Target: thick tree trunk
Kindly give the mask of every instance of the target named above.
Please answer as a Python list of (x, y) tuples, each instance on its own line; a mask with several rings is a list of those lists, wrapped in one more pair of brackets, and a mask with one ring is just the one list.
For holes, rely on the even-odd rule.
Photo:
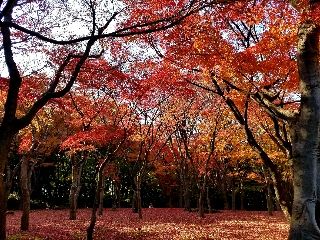
[(14, 135), (14, 131), (8, 131), (10, 130), (10, 126), (6, 126), (2, 123), (0, 127), (0, 239), (2, 240), (6, 239), (6, 220), (7, 202), (10, 190), (10, 184), (7, 183), (5, 177), (4, 173), (6, 164), (7, 162), (7, 157), (10, 149), (10, 145), (12, 141)]
[(300, 113), (297, 122), (291, 125), (291, 135), (293, 151), (293, 175), (294, 197), (292, 216), (290, 227), (289, 238), (291, 240), (320, 239), (320, 231), (316, 221), (316, 207), (319, 197), (318, 168), (319, 127), (320, 115), (320, 82), (319, 59), (319, 29), (315, 27), (311, 22), (299, 23), (298, 34), (298, 48), (297, 57), (299, 73), (301, 98)]
[(29, 160), (28, 153), (25, 157), (24, 155), (22, 161), (21, 165), (21, 169), (20, 178), (21, 176), (20, 183), (22, 185), (20, 185), (22, 197), (22, 211), (21, 224), (20, 226), (21, 230), (28, 230), (29, 228), (29, 223), (30, 203), (30, 194), (28, 180), (28, 168)]
[(204, 210), (204, 206), (205, 190), (205, 186), (202, 186), (199, 190), (199, 197), (198, 204), (199, 212), (199, 216), (200, 218), (204, 218), (205, 217)]
[(6, 218), (7, 202), (9, 193), (5, 180), (4, 181), (3, 177), (0, 177), (0, 239), (2, 240), (6, 239)]
[(227, 189), (224, 189), (222, 193), (223, 197), (224, 206), (224, 210), (230, 210), (229, 197)]
[(182, 183), (179, 188), (179, 208), (182, 208), (183, 206), (183, 188)]
[(132, 200), (132, 212), (134, 213), (138, 213), (138, 205), (137, 194), (137, 190), (136, 187), (133, 191)]

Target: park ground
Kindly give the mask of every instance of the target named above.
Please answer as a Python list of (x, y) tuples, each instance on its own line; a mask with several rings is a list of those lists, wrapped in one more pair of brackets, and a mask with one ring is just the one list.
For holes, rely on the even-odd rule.
[[(143, 219), (139, 220), (136, 213), (132, 213), (131, 209), (125, 208), (114, 211), (110, 209), (104, 209), (103, 216), (98, 216), (94, 234), (94, 239), (114, 240), (139, 239), (163, 239), (186, 240), (199, 239), (234, 240), (238, 239), (255, 240), (277, 240), (286, 239), (288, 235), (289, 226), (281, 212), (275, 212), (273, 216), (268, 216), (268, 213), (264, 211), (221, 211), (211, 214), (206, 214), (205, 218), (199, 218), (197, 212), (186, 212), (179, 208), (159, 208), (143, 209)], [(30, 217), (30, 231), (19, 231), (21, 212), (17, 211), (7, 216), (7, 230), (8, 240), (28, 239), (39, 240), (78, 240), (86, 238), (86, 229), (90, 221), (91, 209), (78, 209), (77, 220), (68, 220), (69, 213), (68, 210), (36, 210), (31, 212)]]

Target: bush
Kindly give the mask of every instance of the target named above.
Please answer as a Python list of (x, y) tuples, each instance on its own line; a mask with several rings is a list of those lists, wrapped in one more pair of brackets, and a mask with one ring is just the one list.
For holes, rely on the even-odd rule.
[(11, 194), (9, 194), (7, 205), (7, 209), (10, 210), (19, 210), (20, 208), (20, 195), (19, 197), (18, 193), (14, 192)]
[(38, 200), (31, 200), (30, 203), (30, 209), (46, 209), (47, 207), (46, 203), (43, 202)]

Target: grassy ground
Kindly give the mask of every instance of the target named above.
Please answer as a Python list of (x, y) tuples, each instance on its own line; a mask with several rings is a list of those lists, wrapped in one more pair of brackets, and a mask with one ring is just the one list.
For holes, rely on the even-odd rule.
[[(275, 211), (274, 216), (268, 216), (267, 212), (250, 211), (223, 211), (212, 214), (206, 214), (205, 218), (201, 219), (196, 212), (189, 213), (177, 208), (170, 209), (168, 208), (161, 209), (153, 208), (151, 209), (143, 209), (143, 219), (139, 220), (136, 214), (132, 213), (130, 209), (121, 209), (114, 211), (107, 209), (104, 210), (103, 216), (99, 217), (96, 224), (94, 235), (94, 239), (112, 240), (141, 239), (165, 239), (184, 240), (199, 239), (234, 240), (238, 239), (255, 240), (279, 240), (286, 239), (288, 235), (289, 225), (285, 220), (283, 214)], [(89, 225), (91, 209), (78, 209), (77, 220), (68, 220), (69, 213), (68, 210), (41, 210), (33, 211), (30, 215), (30, 231), (19, 231), (21, 212), (15, 211), (13, 215), (7, 215), (7, 230), (8, 240), (24, 239), (45, 240), (78, 240), (86, 238), (86, 229)]]

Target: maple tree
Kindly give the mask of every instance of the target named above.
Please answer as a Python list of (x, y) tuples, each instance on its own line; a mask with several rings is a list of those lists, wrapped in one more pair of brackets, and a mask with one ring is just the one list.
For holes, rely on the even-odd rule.
[[(115, 101), (121, 101), (114, 96), (120, 85), (116, 84), (125, 81), (126, 76), (101, 59), (98, 63), (88, 61), (83, 67), (83, 71), (79, 76), (78, 80), (82, 85), (74, 88), (68, 95), (68, 100), (66, 100), (64, 108), (74, 118), (68, 122), (81, 131), (69, 137), (61, 146), (63, 151), (67, 149), (70, 154), (70, 162), (72, 166), (72, 186), (70, 190), (70, 219), (76, 220), (77, 200), (81, 186), (81, 175), (83, 166), (90, 155), (89, 153), (95, 150), (103, 142), (97, 142), (103, 140), (104, 132), (97, 129), (93, 130), (102, 124), (117, 124), (120, 120), (116, 118), (125, 118), (119, 110), (121, 110), (121, 105)], [(86, 79), (89, 77), (93, 77), (93, 79)]]
[[(22, 213), (21, 220), (21, 230), (28, 230), (29, 226), (30, 198), (40, 170), (36, 170), (36, 168), (41, 169), (45, 157), (49, 155), (56, 150), (64, 137), (65, 130), (62, 119), (56, 116), (62, 113), (52, 109), (54, 109), (55, 104), (52, 102), (45, 108), (40, 111), (37, 116), (33, 119), (32, 123), (17, 135), (15, 140), (19, 146), (17, 152), (20, 159), (16, 165), (7, 162), (6, 167), (6, 183), (10, 190), (12, 179), (19, 174), (20, 180)], [(19, 97), (19, 102), (20, 104), (16, 115), (23, 115), (26, 109), (35, 96), (37, 90), (43, 88), (43, 84), (36, 82), (44, 76), (39, 76), (31, 77), (26, 77), (21, 87), (21, 95), (25, 97)], [(30, 84), (34, 84), (34, 87), (30, 88)]]
[(138, 216), (141, 220), (142, 216), (142, 211), (141, 188), (143, 182), (150, 168), (159, 156), (167, 141), (168, 140), (163, 138), (163, 123), (155, 121), (162, 116), (161, 100), (160, 103), (151, 108), (143, 104), (143, 101), (137, 101), (132, 103), (131, 109), (133, 113), (134, 119), (133, 126), (134, 124), (134, 132), (129, 140), (130, 146), (126, 146), (127, 149), (124, 151), (127, 161), (131, 163), (131, 172), (134, 184), (133, 189), (134, 193), (133, 198), (133, 207), (134, 211), (137, 210)]
[[(0, 137), (0, 172), (5, 173), (11, 144), (16, 134), (30, 124), (36, 115), (50, 100), (61, 97), (67, 93), (79, 78), (79, 86), (96, 75), (100, 78), (99, 71), (87, 71), (95, 64), (100, 64), (97, 58), (110, 59), (111, 65), (123, 61), (130, 62), (140, 46), (144, 50), (152, 48), (158, 57), (142, 56), (137, 70), (135, 64), (124, 64), (123, 71), (131, 74), (124, 87), (135, 86), (135, 82), (144, 82), (136, 86), (149, 90), (152, 85), (158, 85), (143, 100), (149, 108), (155, 107), (154, 103), (163, 92), (171, 92), (174, 87), (186, 95), (195, 89), (183, 87), (186, 82), (218, 96), (227, 105), (246, 135), (246, 141), (262, 160), (270, 173), (277, 198), (286, 217), (291, 223), (289, 239), (319, 239), (320, 232), (317, 222), (320, 189), (318, 169), (319, 133), (319, 99), (319, 2), (308, 0), (298, 1), (294, 0), (282, 1), (271, 0), (249, 1), (156, 1), (139, 2), (126, 0), (113, 3), (113, 8), (96, 1), (76, 1), (84, 8), (80, 11), (68, 1), (15, 1), (3, 1), (0, 16), (4, 19), (0, 22), (4, 55), (9, 77), (0, 79), (1, 116)], [(188, 118), (167, 118), (174, 123), (167, 129), (176, 129), (174, 138), (168, 138), (172, 153), (180, 162), (176, 160), (184, 190), (186, 209), (190, 208), (188, 201), (188, 186), (189, 169), (194, 159), (189, 150), (188, 135), (193, 135), (197, 121), (188, 123)], [(93, 135), (98, 137), (86, 145), (76, 140), (76, 134), (68, 143), (79, 144), (82, 150), (87, 147), (95, 149), (95, 144), (106, 143), (115, 128), (98, 125), (79, 134), (83, 139), (90, 140)], [(0, 180), (0, 240), (5, 238), (6, 215), (6, 202), (10, 188), (10, 170)], [(287, 181), (283, 177), (283, 164), (280, 159), (286, 159), (292, 171), (294, 194), (293, 204), (290, 195), (286, 194)], [(29, 57), (33, 54), (39, 54), (46, 64), (29, 65), (13, 57), (19, 54), (19, 49), (24, 49), (23, 56)], [(230, 172), (233, 178), (241, 178), (237, 164), (240, 160), (231, 152)], [(62, 31), (63, 27), (68, 28), (73, 20), (82, 25), (83, 32)], [(110, 160), (107, 156), (99, 168), (99, 190), (105, 164)], [(147, 158), (137, 158), (142, 165), (139, 176), (145, 175)], [(37, 86), (24, 91), (21, 84), (30, 81)], [(148, 132), (149, 125), (142, 125), (138, 116), (135, 124)], [(88, 239), (92, 235), (95, 219), (95, 209), (92, 215), (93, 226), (88, 233)], [(139, 152), (146, 155), (152, 151), (147, 148)], [(158, 127), (167, 122), (163, 120), (153, 124)], [(148, 146), (142, 141), (132, 141), (143, 146)], [(141, 184), (142, 178), (137, 177), (137, 184)], [(196, 149), (191, 141), (190, 151)], [(139, 138), (152, 143), (152, 139)], [(41, 68), (46, 69), (39, 74)]]
[[(72, 177), (72, 185), (70, 189), (70, 220), (76, 220), (77, 204), (77, 200), (80, 190), (81, 171), (84, 163), (86, 161), (87, 155), (95, 158), (97, 162), (97, 184), (90, 223), (87, 230), (87, 239), (92, 239), (96, 218), (96, 213), (99, 206), (99, 215), (102, 215), (101, 203), (103, 199), (103, 194), (105, 174), (105, 169), (116, 156), (119, 149), (124, 143), (130, 134), (130, 124), (127, 120), (127, 109), (124, 104), (118, 102), (117, 96), (112, 96), (112, 91), (105, 84), (100, 78), (98, 86), (103, 86), (104, 93), (101, 98), (92, 96), (93, 99), (89, 99), (85, 89), (81, 91), (77, 99), (81, 102), (81, 108), (76, 99), (70, 92), (71, 102), (76, 111), (80, 116), (82, 120), (74, 119), (83, 126), (80, 131), (67, 138), (62, 145), (62, 149), (66, 149), (71, 153)], [(89, 91), (98, 95), (99, 89), (94, 89), (92, 84)], [(76, 154), (80, 155), (81, 158), (77, 161)], [(83, 93), (86, 98), (82, 98)]]
[[(318, 239), (320, 232), (317, 224), (318, 186), (318, 162), (317, 157), (319, 141), (318, 130), (319, 120), (319, 52), (318, 47), (319, 43), (318, 18), (319, 4), (315, 1), (251, 1), (247, 2), (237, 1), (211, 8), (207, 11), (194, 16), (179, 27), (172, 29), (170, 34), (163, 35), (163, 41), (152, 42), (153, 47), (165, 53), (161, 54), (180, 69), (190, 73), (183, 78), (193, 84), (220, 95), (233, 112), (237, 120), (243, 127), (250, 145), (270, 170), (277, 197), (287, 218), (291, 223), (291, 227), (289, 239)], [(253, 100), (258, 105), (274, 120), (274, 139), (286, 155), (288, 161), (292, 163), (294, 194), (293, 204), (285, 192), (285, 186), (281, 174), (281, 169), (260, 144), (251, 128), (249, 106)]]
[[(8, 70), (8, 86), (4, 92), (5, 103), (1, 117), (0, 136), (0, 172), (3, 173), (6, 164), (11, 142), (16, 134), (30, 123), (40, 109), (51, 99), (60, 98), (70, 90), (77, 78), (86, 59), (100, 57), (103, 53), (102, 49), (112, 44), (114, 38), (118, 38), (154, 32), (170, 28), (179, 23), (185, 18), (213, 3), (214, 2), (190, 1), (180, 1), (176, 2), (166, 1), (159, 4), (154, 2), (118, 1), (107, 2), (101, 1), (79, 1), (75, 4), (70, 1), (40, 1), (34, 0), (28, 1), (10, 0), (1, 2), (1, 36), (5, 63)], [(49, 78), (43, 81), (46, 87), (36, 94), (33, 103), (28, 106), (27, 113), (19, 117), (16, 116), (17, 111), (19, 91), (23, 79), (23, 75), (18, 66), (26, 68), (29, 74), (42, 68), (46, 68), (51, 73)], [(0, 238), (5, 240), (6, 214), (6, 205), (9, 187), (1, 176), (0, 181)], [(34, 65), (20, 63), (14, 57), (22, 51), (28, 58), (33, 54), (41, 54), (34, 62)], [(51, 59), (46, 57), (46, 53), (51, 53)], [(79, 32), (74, 31), (75, 28), (82, 28)], [(66, 46), (59, 49), (58, 45)], [(49, 62), (52, 68), (47, 68)], [(102, 39), (109, 39), (104, 43)], [(20, 47), (20, 51), (15, 50)], [(42, 63), (40, 59), (45, 59)]]

